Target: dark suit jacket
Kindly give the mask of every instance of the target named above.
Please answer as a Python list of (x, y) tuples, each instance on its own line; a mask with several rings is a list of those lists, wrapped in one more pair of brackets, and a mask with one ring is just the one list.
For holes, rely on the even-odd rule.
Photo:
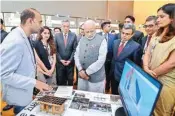
[(55, 41), (57, 52), (57, 59), (59, 63), (60, 61), (61, 60), (68, 60), (72, 62), (74, 61), (74, 54), (76, 49), (77, 43), (77, 37), (74, 33), (70, 32), (68, 34), (67, 44), (65, 47), (64, 42), (64, 40), (63, 33), (56, 34), (55, 37)]
[(146, 36), (142, 38), (140, 42), (140, 43), (142, 50), (144, 50), (144, 46), (145, 46), (147, 39), (148, 36)]
[(79, 42), (82, 37), (82, 35), (78, 35), (77, 38), (77, 43), (79, 43)]
[(1, 31), (1, 36), (0, 40), (1, 38), (0, 43), (2, 43), (5, 38), (8, 34), (6, 31), (2, 30)]
[[(47, 69), (50, 70), (51, 69), (51, 65), (48, 58), (48, 53), (46, 49), (45, 49), (43, 44), (40, 40), (36, 40), (34, 43), (34, 46), (37, 53), (39, 57), (44, 64)], [(49, 76), (45, 75), (46, 78), (49, 78), (47, 77)]]
[[(107, 59), (112, 60), (113, 48), (112, 49), (113, 45), (115, 38), (116, 40), (115, 35), (113, 35), (109, 33), (108, 34), (108, 44), (107, 42), (108, 46)], [(102, 36), (102, 32), (97, 33)]]
[(141, 46), (137, 43), (131, 39), (132, 40), (129, 40), (123, 49), (119, 56), (117, 56), (118, 49), (120, 44), (121, 40), (117, 40), (114, 42), (113, 49), (113, 53), (112, 68), (110, 68), (114, 70), (111, 70), (115, 77), (115, 80), (120, 81), (120, 80), (124, 66), (126, 59), (129, 59), (135, 63), (139, 65), (141, 64), (141, 60), (142, 54)]
[(132, 38), (133, 40), (139, 43), (140, 43), (141, 40), (144, 36), (143, 32), (141, 32), (136, 30), (134, 36)]
[(121, 39), (121, 33), (117, 33), (115, 36), (116, 41), (117, 39)]

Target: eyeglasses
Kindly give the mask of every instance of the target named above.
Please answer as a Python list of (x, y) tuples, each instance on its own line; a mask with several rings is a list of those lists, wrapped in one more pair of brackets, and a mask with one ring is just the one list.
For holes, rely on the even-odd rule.
[(150, 24), (152, 25), (144, 25), (144, 28), (149, 28), (147, 27), (151, 28), (155, 25)]

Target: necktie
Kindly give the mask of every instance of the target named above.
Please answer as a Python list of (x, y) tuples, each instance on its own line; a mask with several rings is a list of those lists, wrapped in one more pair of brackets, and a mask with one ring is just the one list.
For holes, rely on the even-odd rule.
[(149, 36), (147, 42), (147, 48), (149, 44), (152, 37), (153, 36)]
[(122, 51), (124, 47), (124, 42), (122, 42), (118, 49), (117, 56), (119, 56)]
[(64, 44), (66, 47), (67, 43), (67, 34), (65, 34), (64, 37)]

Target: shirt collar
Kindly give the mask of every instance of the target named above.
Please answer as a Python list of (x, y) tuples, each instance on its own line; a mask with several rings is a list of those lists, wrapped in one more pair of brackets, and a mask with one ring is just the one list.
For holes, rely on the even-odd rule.
[(104, 34), (108, 35), (108, 33), (106, 33), (102, 32), (102, 35), (106, 35)]
[(64, 37), (65, 35), (68, 36), (68, 32), (67, 34), (63, 32)]
[(20, 26), (16, 28), (19, 30), (23, 37), (28, 39), (27, 35), (26, 34), (23, 29), (22, 29)]
[(128, 41), (123, 41), (125, 42), (121, 41), (120, 44), (120, 46), (123, 42), (124, 43), (124, 47), (126, 45)]

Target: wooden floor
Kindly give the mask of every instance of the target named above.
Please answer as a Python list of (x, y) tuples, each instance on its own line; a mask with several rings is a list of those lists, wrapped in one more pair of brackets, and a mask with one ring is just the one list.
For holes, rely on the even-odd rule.
[(13, 109), (6, 111), (2, 111), (2, 108), (7, 105), (6, 104), (5, 102), (2, 102), (1, 105), (2, 116), (14, 116)]

